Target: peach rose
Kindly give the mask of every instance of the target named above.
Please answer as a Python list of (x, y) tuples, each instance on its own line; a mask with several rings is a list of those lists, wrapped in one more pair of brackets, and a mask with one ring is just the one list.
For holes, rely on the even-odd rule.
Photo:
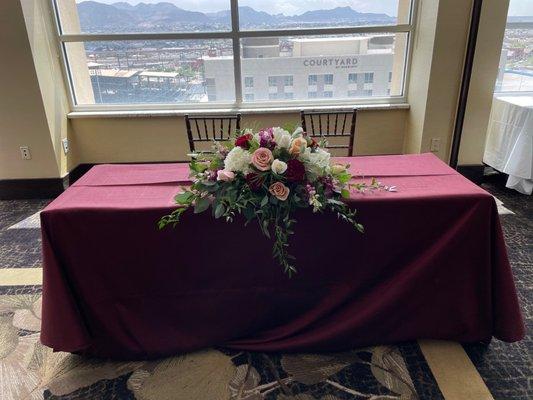
[(290, 192), (290, 189), (280, 182), (276, 182), (269, 187), (269, 192), (278, 199), (282, 201), (284, 201), (287, 199)]
[(269, 149), (265, 148), (258, 148), (252, 155), (251, 162), (258, 170), (263, 171), (268, 171), (271, 167), (271, 163), (273, 160), (273, 154)]
[(305, 149), (307, 145), (307, 140), (302, 137), (298, 137), (293, 140), (289, 150), (290, 154), (294, 155), (298, 155)]

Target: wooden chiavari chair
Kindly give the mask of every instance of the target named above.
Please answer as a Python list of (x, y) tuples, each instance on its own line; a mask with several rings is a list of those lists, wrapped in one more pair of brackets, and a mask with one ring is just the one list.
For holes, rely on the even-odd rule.
[(302, 128), (310, 137), (324, 137), (327, 141), (331, 138), (343, 138), (347, 140), (347, 144), (328, 144), (327, 149), (347, 149), (347, 156), (353, 156), (357, 110), (355, 109), (352, 111), (300, 111)]
[(201, 115), (195, 116), (185, 115), (185, 120), (190, 149), (191, 153), (196, 151), (196, 143), (203, 143), (217, 141), (227, 141), (236, 130), (240, 130), (240, 126), (241, 114), (235, 114), (233, 115), (227, 115), (215, 116)]

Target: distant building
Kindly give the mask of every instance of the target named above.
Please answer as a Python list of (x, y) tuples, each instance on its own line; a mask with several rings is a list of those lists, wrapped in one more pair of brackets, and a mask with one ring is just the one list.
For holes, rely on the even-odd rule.
[(124, 102), (141, 103), (153, 100), (155, 98), (161, 103), (181, 101), (192, 101), (199, 102), (207, 100), (203, 81), (195, 77), (184, 77), (178, 72), (171, 72), (130, 69), (120, 69), (110, 68), (100, 63), (90, 62), (88, 64), (91, 81), (95, 95), (96, 103), (105, 103), (112, 102), (119, 103)]
[[(377, 35), (375, 36), (326, 38), (298, 38), (280, 42), (279, 38), (247, 38), (242, 41), (242, 61), (243, 93), (244, 101), (257, 101), (302, 99), (364, 97), (375, 96), (389, 96), (392, 76), (394, 35)], [(231, 57), (211, 57), (207, 56), (203, 58), (208, 99), (212, 101), (234, 101), (233, 62)]]
[(127, 93), (132, 91), (138, 81), (138, 75), (140, 71), (136, 70), (124, 70), (108, 68), (102, 68), (101, 64), (91, 62), (88, 64), (92, 87), (95, 94), (95, 98), (97, 102), (104, 102), (104, 99), (107, 99), (119, 96), (123, 93)]

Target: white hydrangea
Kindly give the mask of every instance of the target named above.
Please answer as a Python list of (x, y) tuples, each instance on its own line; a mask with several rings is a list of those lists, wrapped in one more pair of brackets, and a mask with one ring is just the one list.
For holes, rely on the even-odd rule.
[(287, 149), (290, 147), (291, 141), (291, 136), (289, 132), (279, 127), (274, 127), (273, 130), (273, 134), (274, 140), (278, 147)]
[(251, 154), (246, 150), (238, 146), (235, 147), (229, 152), (224, 161), (224, 165), (225, 169), (235, 172), (239, 172), (246, 174), (250, 172)]
[(313, 153), (310, 152), (306, 154), (310, 163), (320, 168), (321, 169), (325, 169), (329, 167), (330, 163), (330, 157), (331, 157), (330, 153), (322, 149), (317, 149), (317, 151)]

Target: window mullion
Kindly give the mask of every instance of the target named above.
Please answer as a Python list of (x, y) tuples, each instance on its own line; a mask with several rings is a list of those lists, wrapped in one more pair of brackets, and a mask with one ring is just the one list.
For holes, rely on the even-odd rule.
[(400, 33), (413, 31), (413, 26), (409, 24), (401, 24), (399, 25), (395, 25), (352, 27), (337, 27), (305, 29), (293, 29), (259, 30), (242, 31), (239, 33), (241, 37), (272, 37), (295, 36), (303, 36), (334, 35), (376, 33)]
[(232, 37), (232, 32), (222, 31), (220, 32), (191, 32), (175, 33), (171, 32), (163, 33), (130, 33), (118, 34), (114, 33), (106, 34), (93, 34), (89, 33), (71, 34), (60, 34), (59, 37), (62, 42), (100, 41), (140, 40), (183, 40), (206, 39), (226, 39)]
[(240, 47), (239, 24), (239, 19), (238, 0), (231, 0), (231, 9), (232, 31), (233, 57), (234, 72), (235, 98), (236, 106), (240, 108), (242, 101), (242, 90), (241, 67), (241, 52)]

